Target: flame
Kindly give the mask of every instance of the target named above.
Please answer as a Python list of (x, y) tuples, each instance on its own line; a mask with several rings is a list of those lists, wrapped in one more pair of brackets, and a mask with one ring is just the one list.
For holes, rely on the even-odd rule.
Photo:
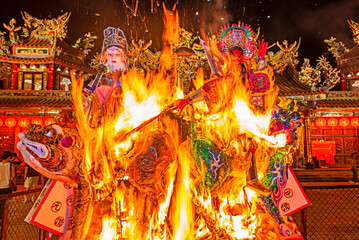
[(112, 218), (110, 218), (107, 216), (103, 218), (103, 229), (101, 233), (100, 238), (102, 240), (111, 240), (115, 239), (116, 235), (116, 221)]
[[(105, 198), (111, 198), (112, 204), (111, 217), (107, 216), (103, 218), (103, 227), (100, 239), (173, 239), (178, 240), (195, 239), (267, 239), (266, 236), (279, 237), (278, 231), (272, 226), (277, 224), (262, 207), (257, 193), (246, 188), (246, 172), (250, 165), (249, 161), (254, 155), (257, 161), (259, 177), (263, 177), (269, 163), (269, 158), (275, 150), (284, 146), (287, 138), (283, 133), (273, 136), (268, 134), (271, 114), (274, 106), (274, 97), (265, 108), (257, 109), (249, 104), (251, 95), (242, 77), (246, 70), (237, 66), (230, 58), (224, 58), (214, 50), (214, 55), (223, 62), (221, 86), (218, 93), (220, 101), (216, 107), (208, 106), (205, 101), (193, 105), (193, 109), (188, 108), (184, 111), (195, 118), (195, 128), (214, 143), (227, 155), (233, 156), (233, 169), (221, 186), (213, 191), (199, 189), (200, 177), (204, 175), (204, 164), (200, 167), (196, 166), (189, 150), (189, 141), (180, 145), (180, 135), (176, 121), (165, 115), (169, 105), (175, 100), (184, 96), (176, 81), (175, 56), (170, 46), (178, 40), (178, 31), (179, 25), (178, 14), (165, 9), (165, 23), (164, 48), (161, 55), (159, 71), (144, 74), (132, 69), (121, 77), (122, 93), (109, 88), (114, 96), (105, 108), (109, 111), (113, 109), (118, 110), (103, 115), (100, 126), (92, 128), (88, 122), (90, 111), (84, 112), (82, 97), (82, 81), (73, 77), (73, 96), (78, 122), (78, 130), (84, 142), (84, 177), (91, 187), (94, 201), (99, 202)], [(162, 181), (161, 190), (154, 196), (148, 193), (149, 189), (142, 189), (135, 180), (137, 176), (130, 167), (143, 151), (150, 149), (151, 136), (156, 130), (169, 135), (173, 160), (166, 169), (166, 174), (151, 184)], [(204, 74), (200, 71), (194, 84), (199, 87), (204, 83)], [(116, 109), (116, 97), (120, 99), (121, 105)]]

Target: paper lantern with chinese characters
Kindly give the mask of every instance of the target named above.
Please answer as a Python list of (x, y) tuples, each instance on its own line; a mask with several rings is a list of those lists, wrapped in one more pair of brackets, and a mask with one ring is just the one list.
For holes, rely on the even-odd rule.
[(315, 122), (317, 126), (322, 127), (326, 125), (326, 120), (323, 118), (318, 118)]
[(0, 117), (0, 128), (3, 124), (3, 121)]
[(333, 127), (338, 125), (338, 120), (335, 118), (331, 118), (329, 119), (328, 119), (327, 123), (329, 124), (327, 125)]
[(45, 121), (45, 126), (47, 126), (56, 122), (55, 121), (53, 118), (47, 118)]
[(31, 122), (32, 124), (41, 125), (42, 125), (42, 120), (39, 118), (34, 118)]
[(16, 120), (13, 118), (7, 118), (5, 121), (5, 125), (8, 127), (14, 127), (16, 124)]
[(345, 127), (349, 125), (349, 120), (346, 118), (341, 118), (339, 121), (339, 125), (343, 127)]
[(25, 128), (26, 126), (27, 128), (29, 124), (29, 120), (26, 118), (20, 118), (18, 122), (18, 124), (19, 126)]
[(355, 127), (359, 127), (359, 118), (352, 118), (351, 121), (351, 125)]

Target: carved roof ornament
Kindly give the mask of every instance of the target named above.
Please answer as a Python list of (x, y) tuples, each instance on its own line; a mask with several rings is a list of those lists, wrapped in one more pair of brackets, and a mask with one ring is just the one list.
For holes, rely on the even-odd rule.
[(9, 23), (9, 25), (6, 25), (4, 22), (3, 26), (9, 31), (9, 35), (10, 41), (12, 44), (15, 44), (17, 40), (17, 36), (16, 36), (15, 32), (20, 30), (21, 29), (20, 25), (19, 27), (15, 27), (16, 21), (14, 18), (12, 18)]
[(277, 73), (280, 73), (284, 71), (289, 63), (291, 63), (295, 68), (298, 63), (297, 56), (298, 58), (298, 51), (300, 44), (301, 39), (299, 38), (298, 42), (296, 41), (292, 44), (288, 46), (288, 41), (284, 40), (281, 45), (278, 41), (275, 45), (278, 46), (279, 50), (275, 53), (271, 52), (268, 52), (268, 58), (270, 65), (272, 65), (274, 69)]
[(353, 37), (353, 41), (354, 40), (356, 44), (359, 44), (359, 23), (355, 22), (352, 20), (348, 20), (349, 25), (352, 30)]
[(330, 51), (333, 55), (334, 58), (339, 58), (341, 57), (348, 52), (349, 52), (349, 49), (346, 48), (344, 43), (340, 42), (337, 42), (336, 37), (335, 39), (332, 35), (330, 39), (325, 39), (324, 42), (328, 44), (328, 51)]
[(312, 91), (328, 91), (335, 86), (340, 79), (339, 72), (337, 68), (333, 68), (323, 55), (317, 59), (317, 63), (316, 67), (312, 67), (309, 62), (309, 59), (305, 58), (303, 64), (299, 73), (299, 80), (303, 83), (307, 84), (311, 87)]
[(79, 38), (73, 46), (72, 44), (72, 47), (81, 51), (84, 55), (88, 55), (88, 54), (94, 46), (94, 42), (97, 38), (98, 37), (90, 34), (92, 33), (89, 32), (83, 36), (85, 37), (83, 38)]
[(67, 12), (57, 18), (47, 19), (39, 19), (32, 17), (29, 13), (25, 12), (21, 12), (24, 22), (23, 32), (23, 36), (33, 38), (53, 41), (57, 39), (63, 40), (66, 36), (67, 32), (67, 23), (71, 14)]

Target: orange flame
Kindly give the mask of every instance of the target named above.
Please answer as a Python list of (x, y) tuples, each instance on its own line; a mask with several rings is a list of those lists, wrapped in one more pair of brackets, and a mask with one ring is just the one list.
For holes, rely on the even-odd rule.
[[(180, 84), (176, 82), (175, 55), (170, 46), (178, 40), (178, 32), (179, 24), (178, 15), (164, 8), (166, 29), (164, 37), (165, 45), (161, 55), (159, 71), (142, 74), (132, 69), (121, 77), (122, 94), (120, 108), (112, 114), (104, 114), (99, 127), (91, 128), (88, 122), (90, 111), (85, 112), (83, 108), (82, 81), (73, 77), (73, 96), (78, 122), (78, 129), (84, 142), (85, 153), (83, 166), (86, 181), (91, 185), (94, 201), (99, 201), (108, 193), (112, 193), (111, 198), (113, 204), (111, 217), (106, 216), (103, 220), (101, 239), (174, 239), (178, 240), (193, 239), (263, 239), (267, 236), (279, 236), (278, 230), (270, 225), (276, 225), (275, 221), (264, 211), (258, 198), (258, 194), (244, 187), (246, 183), (246, 171), (249, 167), (249, 150), (255, 147), (259, 176), (263, 177), (271, 155), (275, 150), (285, 145), (286, 139), (284, 135), (269, 136), (268, 131), (274, 100), (264, 109), (257, 109), (249, 104), (251, 95), (242, 78), (248, 66), (240, 68), (228, 57), (222, 58), (219, 53), (213, 52), (222, 62), (222, 79), (218, 94), (221, 101), (216, 108), (211, 109), (203, 102), (194, 104), (192, 109), (186, 109), (188, 115), (194, 116), (196, 130), (210, 139), (226, 154), (233, 156), (233, 169), (223, 184), (214, 192), (198, 191), (197, 186), (204, 173), (195, 166), (187, 141), (179, 146), (180, 134), (175, 120), (170, 120), (165, 114), (161, 115), (173, 101), (183, 95), (179, 89)], [(172, 154), (175, 160), (166, 169), (166, 175), (154, 180), (166, 183), (161, 185), (162, 189), (156, 197), (152, 197), (131, 178), (130, 166), (148, 144), (144, 138), (155, 131), (160, 131), (169, 135), (173, 145)], [(204, 81), (204, 74), (200, 70), (195, 85), (200, 87)], [(130, 154), (140, 140), (143, 140), (143, 147), (137, 153)], [(114, 170), (121, 166), (121, 174)], [(110, 103), (108, 109), (115, 108)]]

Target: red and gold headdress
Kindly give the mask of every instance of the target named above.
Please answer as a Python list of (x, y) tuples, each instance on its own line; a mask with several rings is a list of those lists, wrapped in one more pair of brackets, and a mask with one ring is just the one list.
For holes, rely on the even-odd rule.
[(250, 25), (246, 25), (242, 24), (233, 24), (232, 26), (226, 25), (221, 27), (217, 35), (218, 42), (217, 45), (218, 48), (223, 55), (225, 55), (234, 48), (241, 48), (243, 52), (244, 59), (247, 60), (252, 59), (255, 55), (257, 51), (255, 45), (256, 41), (255, 39), (256, 37)]

